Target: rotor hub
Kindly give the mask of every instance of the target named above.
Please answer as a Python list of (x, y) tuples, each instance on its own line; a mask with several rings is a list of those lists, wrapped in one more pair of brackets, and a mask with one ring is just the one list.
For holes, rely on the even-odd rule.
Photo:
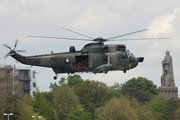
[(96, 37), (98, 38), (94, 39), (94, 41), (99, 42), (99, 43), (106, 42), (106, 39), (105, 39), (101, 37)]

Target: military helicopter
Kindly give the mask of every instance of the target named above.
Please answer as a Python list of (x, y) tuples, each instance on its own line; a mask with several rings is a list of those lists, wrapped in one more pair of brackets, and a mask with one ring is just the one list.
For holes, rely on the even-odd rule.
[[(125, 74), (127, 70), (129, 70), (135, 68), (138, 64), (139, 62), (143, 62), (144, 58), (145, 57), (135, 57), (130, 51), (126, 49), (126, 45), (122, 44), (109, 44), (105, 45), (104, 42), (112, 40), (116, 40), (114, 39), (117, 38), (140, 32), (146, 31), (148, 29), (145, 29), (125, 34), (105, 39), (104, 40), (101, 36), (95, 39), (93, 38), (76, 32), (65, 28), (61, 28), (80, 35), (89, 38), (87, 39), (65, 38), (58, 37), (36, 36), (26, 36), (29, 37), (50, 38), (57, 39), (79, 40), (94, 41), (93, 43), (89, 43), (84, 46), (81, 50), (76, 50), (74, 46), (70, 46), (69, 51), (70, 52), (57, 53), (53, 53), (41, 55), (28, 56), (24, 56), (18, 53), (19, 52), (25, 52), (25, 50), (16, 50), (18, 40), (15, 41), (15, 44), (13, 49), (6, 44), (2, 44), (9, 49), (10, 49), (10, 51), (4, 58), (10, 56), (12, 57), (23, 64), (34, 66), (38, 66), (52, 68), (55, 73), (54, 80), (56, 80), (59, 73), (65, 73), (72, 74), (76, 72), (93, 72), (94, 74), (99, 73), (106, 73), (109, 71), (123, 71)], [(118, 39), (121, 40), (135, 40), (133, 39)], [(139, 39), (134, 39), (136, 40), (147, 39), (145, 38), (141, 38)], [(155, 39), (153, 38), (146, 38), (149, 39)]]

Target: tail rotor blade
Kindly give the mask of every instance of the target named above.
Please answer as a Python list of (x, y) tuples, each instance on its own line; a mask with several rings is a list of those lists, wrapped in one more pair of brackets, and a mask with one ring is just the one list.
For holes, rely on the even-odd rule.
[(4, 43), (3, 46), (8, 47), (6, 48), (10, 49), (10, 52), (4, 56), (4, 60), (5, 59), (9, 56), (13, 56), (13, 55), (17, 53), (15, 52), (26, 52), (25, 48), (24, 50), (15, 50), (16, 48), (18, 43), (18, 39), (15, 40), (14, 49), (11, 49), (11, 47)]
[(5, 55), (4, 58), (5, 59), (9, 56), (11, 56), (15, 54), (16, 53), (9, 53)]
[(25, 48), (24, 50), (16, 50), (16, 52), (26, 52)]
[(5, 60), (9, 55), (10, 54), (6, 54), (4, 57)]
[(16, 47), (18, 42), (18, 38), (17, 40), (16, 38), (14, 48), (13, 50), (15, 50)]
[(6, 44), (5, 43), (2, 45), (10, 49), (11, 51), (11, 47), (10, 47)]

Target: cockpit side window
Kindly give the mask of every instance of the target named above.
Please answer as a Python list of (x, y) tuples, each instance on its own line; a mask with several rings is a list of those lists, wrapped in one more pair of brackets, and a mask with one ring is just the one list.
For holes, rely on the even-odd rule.
[(126, 59), (127, 57), (127, 56), (126, 52), (122, 52), (122, 59)]

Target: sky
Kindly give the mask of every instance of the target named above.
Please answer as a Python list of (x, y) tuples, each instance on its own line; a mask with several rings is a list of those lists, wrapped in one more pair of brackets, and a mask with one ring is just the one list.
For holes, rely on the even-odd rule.
[[(78, 73), (84, 80), (88, 79), (101, 81), (105, 83), (109, 86), (111, 86), (115, 83), (121, 84), (132, 78), (141, 76), (153, 81), (158, 87), (161, 85), (160, 79), (162, 74), (162, 65), (161, 63), (165, 56), (165, 53), (168, 49), (173, 59), (173, 65), (175, 85), (180, 88), (180, 53), (179, 55), (180, 47), (180, 4), (179, 0), (110, 0), (52, 0), (54, 1), (46, 0), (20, 0), (16, 1), (12, 0), (0, 0), (0, 7), (0, 63), (2, 65), (8, 65), (25, 66), (12, 59), (14, 58), (9, 57), (5, 59), (3, 57), (10, 51), (2, 45), (5, 43), (13, 48), (15, 39), (18, 39), (18, 45), (16, 49), (26, 49), (27, 53), (20, 53), (26, 56), (31, 55), (35, 55), (51, 53), (52, 50), (54, 53), (67, 52), (72, 44), (75, 46), (76, 50), (80, 50), (84, 45), (88, 43), (87, 41), (74, 41), (51, 39), (29, 38), (28, 35), (38, 35), (58, 37), (86, 38), (84, 37), (62, 29), (62, 28), (66, 28), (91, 37), (95, 38), (99, 37), (108, 38), (144, 29), (148, 29), (147, 31), (123, 37), (124, 38), (153, 38), (151, 37), (160, 38), (170, 38), (172, 39), (133, 41), (114, 41), (116, 42), (109, 41), (104, 44), (125, 44), (127, 49), (129, 49), (136, 57), (145, 57), (144, 62), (139, 64), (136, 68), (124, 73), (121, 71), (113, 71), (106, 74)], [(31, 69), (36, 70), (37, 85), (40, 91), (49, 91), (49, 84), (55, 82), (53, 78), (54, 74), (53, 70), (49, 68), (37, 67), (33, 66)], [(57, 82), (62, 77), (67, 77), (67, 74), (59, 74)], [(25, 67), (31, 67), (30, 65)]]

